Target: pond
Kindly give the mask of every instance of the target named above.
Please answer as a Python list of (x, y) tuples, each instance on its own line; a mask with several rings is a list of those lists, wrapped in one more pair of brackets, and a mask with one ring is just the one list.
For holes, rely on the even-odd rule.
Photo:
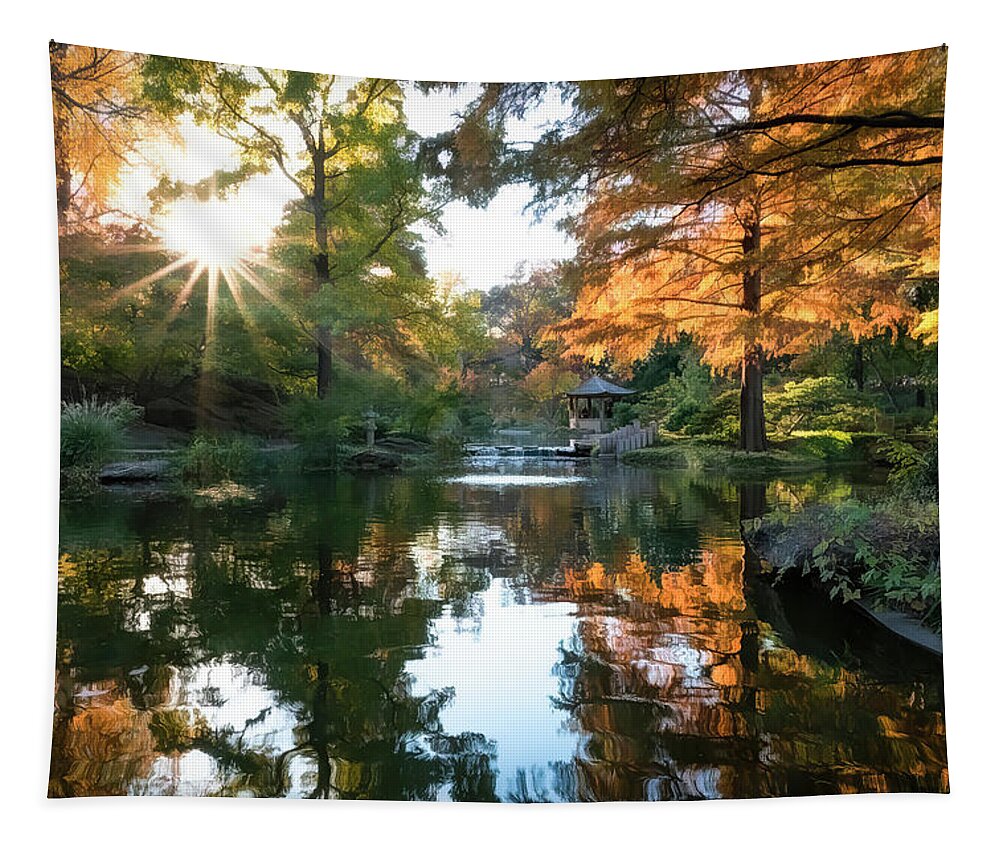
[(51, 795), (219, 795), (531, 802), (726, 798), (878, 791), (946, 791), (947, 778), (941, 661), (803, 589), (773, 588), (739, 538), (739, 517), (780, 501), (842, 500), (867, 486), (843, 474), (757, 484), (608, 463), (486, 458), (448, 472), (280, 479), (245, 488), (221, 487), (190, 495), (110, 491), (62, 506), (57, 661)]

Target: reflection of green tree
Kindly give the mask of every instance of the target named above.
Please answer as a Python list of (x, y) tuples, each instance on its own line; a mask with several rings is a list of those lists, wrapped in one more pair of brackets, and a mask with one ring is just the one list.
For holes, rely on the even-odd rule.
[[(146, 503), (102, 498), (64, 508), (59, 630), (60, 697), (53, 765), (55, 794), (73, 794), (59, 747), (74, 713), (73, 684), (112, 680), (146, 718), (161, 752), (198, 748), (216, 759), (224, 794), (284, 795), (294, 791), (326, 797), (494, 800), (497, 786), (495, 746), (478, 734), (445, 735), (439, 718), (450, 691), (414, 695), (404, 670), (433, 640), (430, 623), (444, 614), (475, 619), (477, 593), (501, 576), (528, 593), (559, 597), (566, 567), (601, 561), (612, 584), (637, 552), (655, 590), (665, 570), (682, 571), (717, 540), (731, 540), (739, 518), (758, 502), (808, 493), (811, 483), (750, 488), (684, 472), (670, 474), (613, 467), (595, 481), (554, 488), (484, 489), (445, 485), (428, 477), (349, 477), (271, 483), (254, 502), (213, 506), (180, 499)], [(775, 794), (875, 788), (933, 788), (944, 781), (940, 694), (912, 684), (938, 680), (910, 672), (912, 661), (867, 646), (827, 609), (774, 592), (743, 560), (743, 611), (681, 613), (595, 589), (580, 604), (581, 631), (557, 670), (562, 683), (559, 701), (584, 739), (582, 758), (546, 768), (545, 777), (508, 778), (508, 795), (518, 799), (588, 799)], [(286, 751), (259, 743), (252, 718), (245, 729), (220, 729), (170, 713), (171, 682), (176, 670), (224, 660), (253, 670), (294, 720), (294, 744)], [(593, 645), (585, 624), (616, 617), (645, 640), (710, 632), (717, 618), (737, 617), (735, 643), (706, 645), (735, 680), (698, 680), (678, 698), (666, 699), (633, 669), (647, 647)], [(417, 569), (414, 542), (437, 554)], [(145, 587), (154, 576), (170, 591), (152, 596)]]
[[(183, 502), (131, 507), (122, 527), (136, 530), (137, 540), (124, 537), (113, 552), (76, 548), (65, 565), (60, 605), (60, 640), (72, 650), (72, 669), (90, 680), (111, 673), (126, 680), (137, 706), (149, 703), (155, 672), (223, 658), (263, 672), (268, 687), (299, 717), (296, 747), (289, 753), (255, 752), (244, 744), (243, 730), (167, 730), (164, 714), (157, 715), (158, 740), (171, 739), (173, 750), (194, 746), (214, 756), (227, 778), (225, 792), (287, 793), (289, 760), (304, 756), (316, 764), (313, 794), (321, 797), (432, 798), (446, 781), (454, 794), (484, 794), (493, 786), (489, 743), (443, 736), (437, 716), (450, 694), (410, 695), (402, 667), (429, 642), (428, 621), (440, 613), (440, 603), (406, 598), (409, 573), (402, 562), (404, 544), (441, 506), (440, 492), (415, 482), (412, 489), (386, 486), (386, 481), (341, 478), (298, 489), (288, 499), (237, 508), (201, 509)], [(144, 577), (169, 572), (169, 562), (184, 556), (188, 593), (148, 601), (149, 630), (128, 631), (128, 621)], [(357, 565), (361, 547), (368, 562), (365, 581), (358, 581)], [(365, 545), (374, 523), (385, 532), (376, 544)], [(65, 538), (80, 544), (87, 533), (70, 527)], [(184, 547), (176, 546), (178, 528), (186, 532)], [(129, 678), (124, 672), (141, 668), (146, 672)]]

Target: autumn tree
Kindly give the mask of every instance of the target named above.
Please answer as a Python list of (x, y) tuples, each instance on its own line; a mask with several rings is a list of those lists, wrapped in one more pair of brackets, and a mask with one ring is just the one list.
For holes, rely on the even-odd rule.
[(523, 363), (531, 367), (542, 359), (545, 332), (550, 325), (568, 316), (572, 307), (572, 293), (567, 280), (570, 274), (568, 264), (552, 263), (527, 271), (522, 263), (505, 283), (492, 288), (482, 296), (482, 310), (490, 327), (516, 348)]
[(397, 282), (425, 278), (418, 238), (409, 228), (420, 220), (433, 220), (438, 205), (428, 197), (418, 161), (415, 135), (408, 130), (403, 109), (403, 93), (397, 80), (345, 79), (329, 75), (245, 67), (153, 56), (143, 66), (145, 96), (160, 112), (171, 116), (187, 112), (236, 144), (242, 156), (239, 170), (215, 177), (215, 190), (223, 191), (252, 174), (276, 169), (293, 184), (299, 196), (290, 212), (286, 236), (298, 237), (308, 247), (312, 300), (307, 308), (315, 319), (312, 335), (315, 341), (317, 395), (327, 397), (333, 381), (333, 330), (341, 316), (340, 291), (353, 284), (354, 298), (365, 299), (365, 292), (391, 291)]
[(143, 57), (129, 53), (53, 42), (49, 46), (55, 149), (57, 210), (60, 233), (93, 220), (106, 211), (106, 203), (120, 169), (126, 164), (144, 130), (148, 130), (151, 116), (140, 100), (140, 79), (138, 73)]
[(526, 375), (521, 383), (522, 392), (533, 404), (537, 413), (541, 415), (550, 425), (556, 425), (560, 411), (565, 409), (565, 394), (580, 384), (580, 377), (564, 365), (549, 361), (543, 361), (536, 366)]
[[(568, 353), (629, 364), (661, 342), (686, 332), (703, 348), (705, 361), (717, 370), (738, 372), (741, 380), (740, 446), (750, 452), (766, 449), (762, 375), (769, 356), (799, 352), (843, 329), (858, 339), (917, 322), (917, 314), (907, 294), (916, 282), (936, 278), (945, 61), (945, 50), (935, 49), (870, 58), (749, 71), (561, 84), (563, 96), (572, 102), (572, 116), (545, 134), (531, 149), (495, 142), (507, 115), (524, 115), (543, 95), (535, 86), (486, 87), (451, 140), (453, 155), (444, 169), (458, 186), (482, 187), (491, 171), (498, 180), (531, 179), (539, 206), (572, 198), (581, 208), (566, 224), (579, 243), (584, 282), (572, 317), (556, 327)], [(472, 138), (494, 151), (493, 166), (467, 153)]]

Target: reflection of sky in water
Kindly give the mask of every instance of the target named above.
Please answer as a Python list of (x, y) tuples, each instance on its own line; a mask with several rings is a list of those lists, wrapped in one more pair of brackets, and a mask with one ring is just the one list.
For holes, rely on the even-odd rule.
[(183, 677), (177, 708), (197, 710), (212, 729), (231, 728), (241, 735), (244, 745), (257, 749), (284, 751), (295, 746), (291, 730), (297, 720), (293, 714), (277, 703), (277, 695), (262, 684), (264, 676), (242, 665), (223, 661), (188, 669)]
[(505, 473), (472, 473), (446, 479), (447, 483), (491, 488), (514, 487), (544, 487), (578, 483), (586, 481), (586, 477), (570, 474), (560, 475)]
[(483, 595), (478, 630), (467, 631), (447, 612), (432, 623), (437, 640), (422, 659), (409, 662), (405, 671), (414, 678), (413, 691), (418, 694), (448, 687), (454, 688), (454, 697), (440, 714), (444, 732), (456, 735), (468, 731), (481, 733), (497, 745), (497, 793), (504, 799), (514, 794), (519, 772), (525, 774), (529, 794), (539, 798), (551, 797), (551, 789), (555, 786), (550, 764), (571, 761), (576, 755), (580, 736), (568, 729), (569, 715), (553, 705), (551, 698), (559, 694), (559, 682), (552, 669), (560, 661), (559, 646), (572, 640), (575, 606), (569, 603), (518, 603), (505, 581), (495, 579)]
[[(61, 593), (61, 639), (74, 656), (59, 672), (70, 695), (62, 718), (65, 789), (76, 794), (314, 794), (320, 782), (318, 752), (310, 738), (318, 706), (325, 706), (334, 795), (490, 796), (513, 800), (709, 798), (842, 791), (940, 789), (945, 778), (938, 670), (928, 673), (894, 650), (874, 675), (803, 647), (843, 649), (851, 636), (839, 624), (816, 627), (812, 608), (790, 627), (780, 599), (745, 576), (735, 489), (678, 473), (657, 473), (616, 465), (493, 458), (467, 465), (463, 476), (339, 481), (336, 487), (289, 493), (287, 503), (227, 509), (164, 505), (120, 515), (122, 555), (85, 584), (78, 577), (94, 565), (78, 542), (64, 578), (75, 590)], [(161, 713), (185, 716), (190, 730), (210, 732), (175, 751), (153, 735)], [(99, 505), (63, 530), (96, 549), (112, 543)], [(317, 612), (318, 540), (329, 546), (331, 611)], [(108, 599), (117, 621), (106, 635), (80, 612), (107, 616)], [(319, 703), (317, 664), (330, 662), (329, 690)], [(493, 753), (490, 773), (471, 758), (459, 772), (455, 759)], [(789, 648), (798, 631), (813, 643)], [(436, 739), (437, 722), (452, 742)], [(461, 786), (483, 775), (484, 787)], [(234, 765), (233, 754), (257, 759)], [(394, 785), (409, 770), (410, 786)]]
[[(277, 694), (263, 685), (263, 675), (243, 665), (222, 660), (185, 669), (175, 676), (170, 689), (172, 700), (164, 709), (180, 710), (191, 719), (199, 719), (214, 733), (233, 732), (246, 750), (276, 754), (289, 751), (295, 746), (294, 731), (297, 721), (295, 715), (279, 703)], [(149, 777), (132, 788), (134, 794), (204, 795), (219, 791), (220, 781), (216, 759), (200, 750), (193, 750), (182, 754), (161, 756), (154, 761)], [(292, 780), (291, 789), (302, 788), (294, 781), (304, 772), (293, 763), (291, 769)]]

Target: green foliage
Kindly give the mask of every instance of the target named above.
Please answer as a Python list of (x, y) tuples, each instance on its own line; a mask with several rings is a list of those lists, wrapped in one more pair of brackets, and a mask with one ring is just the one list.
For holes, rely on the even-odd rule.
[(871, 597), (877, 605), (915, 613), (936, 629), (940, 624), (940, 574), (938, 509), (935, 503), (907, 500), (871, 505), (849, 500), (835, 505), (810, 505), (798, 512), (782, 507), (747, 524), (747, 534), (762, 556), (772, 564), (779, 578), (791, 572), (815, 578), (828, 592), (831, 598), (848, 601)]
[(689, 361), (688, 356), (695, 347), (689, 335), (681, 333), (675, 341), (659, 340), (645, 358), (633, 364), (630, 387), (638, 392), (643, 393), (658, 387), (681, 373)]
[(64, 403), (62, 407), (60, 441), (60, 460), (62, 469), (77, 468), (93, 469), (107, 462), (122, 445), (126, 427), (140, 417), (141, 409), (129, 400), (122, 399), (111, 402), (101, 402), (92, 398), (86, 398), (81, 401)]
[(768, 415), (768, 423), (780, 434), (788, 435), (795, 431), (839, 430), (844, 432), (872, 430), (878, 410), (867, 396), (848, 386), (841, 379), (831, 376), (805, 377), (798, 381), (788, 381), (780, 388), (765, 393), (765, 409)]
[[(219, 172), (192, 187), (168, 182), (157, 188), (156, 200), (165, 204), (180, 198), (227, 194), (256, 173), (280, 171), (300, 196), (288, 206), (271, 255), (282, 271), (271, 284), (295, 316), (292, 327), (318, 327), (333, 337), (333, 358), (344, 357), (355, 370), (363, 363), (381, 372), (405, 378), (413, 386), (438, 369), (456, 366), (462, 352), (476, 349), (481, 337), (466, 304), (444, 304), (426, 273), (421, 236), (412, 227), (419, 222), (436, 230), (443, 198), (437, 195), (419, 156), (418, 137), (408, 128), (402, 84), (390, 79), (358, 78), (345, 90), (334, 76), (155, 57), (148, 58), (142, 69), (144, 98), (159, 113), (173, 118), (182, 113), (235, 141), (241, 159), (235, 171)], [(315, 360), (302, 357), (311, 346), (302, 337), (282, 342), (291, 363), (268, 363), (276, 374), (300, 379), (315, 376)], [(292, 137), (274, 131), (276, 124), (288, 127)], [(301, 279), (310, 279), (312, 286), (301, 287)]]
[(816, 469), (823, 465), (823, 461), (818, 458), (777, 449), (762, 453), (750, 453), (704, 439), (679, 439), (675, 442), (629, 452), (622, 457), (625, 462), (637, 466), (650, 466), (668, 468), (692, 468), (739, 478), (757, 478), (791, 472), (798, 472)]
[(422, 438), (435, 440), (444, 435), (460, 438), (483, 439), (492, 431), (494, 420), (489, 410), (487, 400), (470, 393), (455, 381), (443, 386), (419, 388), (400, 394), (398, 413), (393, 423), (404, 431)]
[(245, 479), (262, 470), (263, 462), (259, 441), (243, 435), (210, 436), (198, 434), (186, 449), (179, 453), (178, 464), (181, 475), (187, 481), (198, 484)]
[(470, 440), (485, 439), (492, 433), (494, 426), (494, 419), (488, 407), (486, 400), (469, 395), (463, 395), (461, 404), (456, 411), (462, 434)]
[(819, 459), (829, 463), (840, 463), (861, 460), (855, 445), (853, 435), (843, 431), (827, 429), (818, 431), (794, 431), (790, 439), (782, 442), (781, 447), (794, 453)]
[[(616, 419), (622, 424), (638, 417), (643, 422), (655, 420), (668, 431), (701, 434), (721, 428), (720, 424), (705, 419), (696, 426), (692, 425), (712, 404), (712, 378), (710, 368), (701, 363), (697, 350), (689, 347), (678, 355), (674, 353), (675, 374), (670, 375), (660, 384), (651, 388), (633, 405), (619, 405), (620, 411), (616, 410)], [(649, 381), (655, 365), (649, 363), (643, 371), (643, 376)], [(655, 360), (669, 362), (668, 353), (656, 355)], [(666, 364), (661, 364), (661, 368), (666, 368)]]
[(442, 433), (435, 436), (432, 442), (432, 445), (435, 456), (439, 461), (448, 462), (454, 462), (458, 461), (463, 457), (464, 447), (464, 442), (461, 437), (453, 433)]
[(713, 396), (704, 407), (693, 412), (684, 428), (685, 433), (703, 436), (729, 444), (737, 443), (739, 436), (739, 406), (740, 390), (730, 389)]
[(406, 399), (401, 416), (408, 432), (425, 437), (454, 431), (460, 421), (454, 413), (453, 408), (460, 401), (457, 388), (451, 387), (443, 390), (437, 389), (414, 395)]
[(909, 442), (887, 437), (880, 440), (877, 446), (877, 450), (882, 458), (890, 464), (888, 483), (896, 494), (936, 500), (938, 495), (938, 450), (936, 429), (931, 435), (928, 446), (920, 447)]
[(294, 400), (285, 406), (283, 415), (292, 437), (298, 446), (302, 466), (306, 469), (334, 469), (337, 465), (341, 447), (348, 435), (348, 417), (339, 406), (330, 400), (303, 398)]

